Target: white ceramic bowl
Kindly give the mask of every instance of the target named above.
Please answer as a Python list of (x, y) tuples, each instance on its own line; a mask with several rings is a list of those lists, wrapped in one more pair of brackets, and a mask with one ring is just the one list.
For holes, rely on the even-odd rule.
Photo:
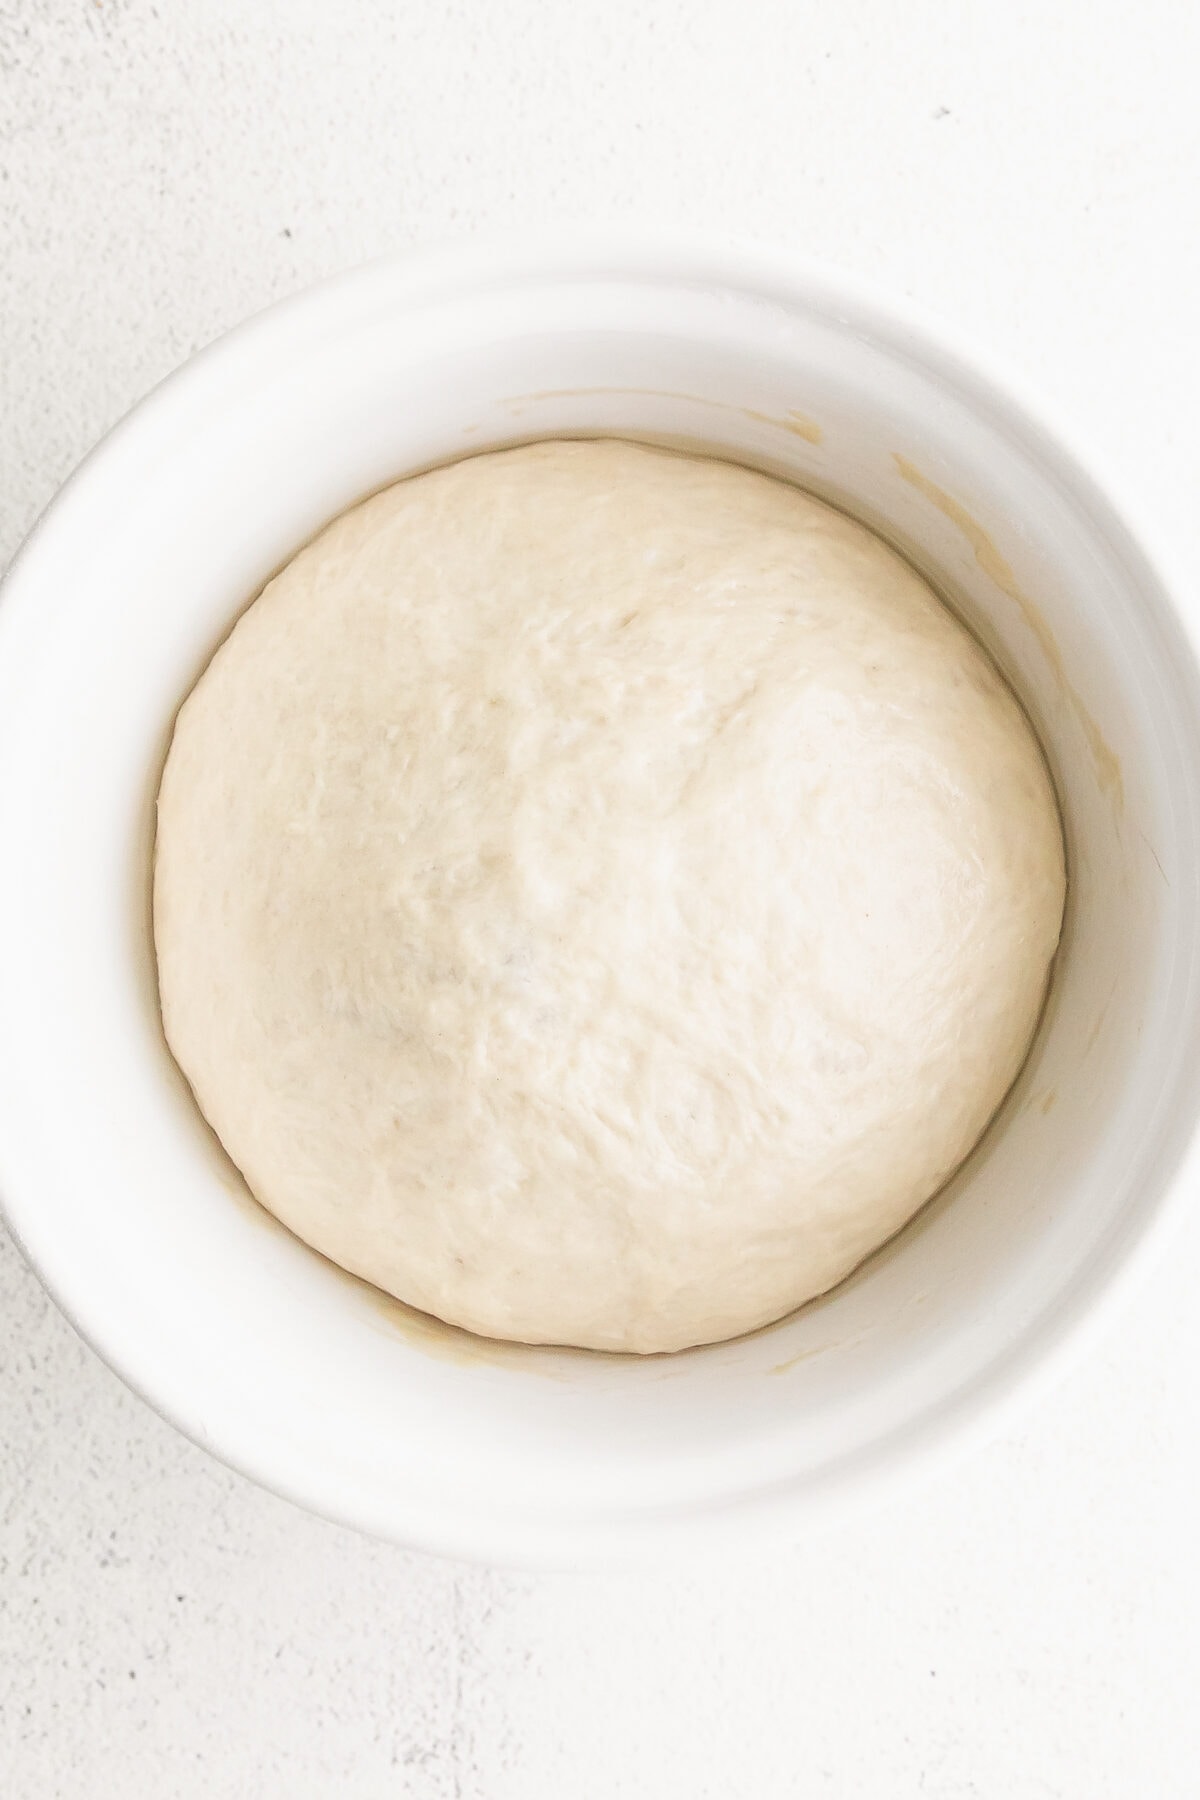
[[(50, 509), (9, 573), (0, 614), (0, 1188), (15, 1234), (68, 1316), (126, 1380), (194, 1439), (265, 1484), (322, 1513), (412, 1545), (483, 1557), (552, 1562), (618, 1561), (718, 1525), (800, 1524), (866, 1493), (988, 1415), (1095, 1309), (1165, 1212), (1198, 1116), (1200, 696), (1192, 650), (1168, 588), (1098, 485), (1026, 405), (905, 311), (824, 272), (755, 252), (592, 244), (441, 254), (379, 264), (301, 295), (234, 332), (158, 389), (91, 455)], [(1071, 873), (1069, 916), (1053, 998), (1032, 1058), (980, 1153), (902, 1237), (833, 1295), (748, 1340), (646, 1361), (489, 1345), (414, 1317), (310, 1253), (252, 1203), (196, 1114), (160, 1037), (148, 923), (148, 864), (154, 792), (174, 709), (235, 614), (289, 554), (345, 505), (403, 473), (503, 442), (572, 433), (647, 435), (706, 446), (793, 477), (884, 531), (953, 596), (1024, 698), (1046, 744), (1064, 805)]]

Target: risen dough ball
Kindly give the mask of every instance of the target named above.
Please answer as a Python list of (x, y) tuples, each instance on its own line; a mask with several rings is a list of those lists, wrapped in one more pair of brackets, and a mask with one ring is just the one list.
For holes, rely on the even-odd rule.
[(555, 442), (479, 457), (393, 486), (334, 521), (269, 584), (218, 651), (180, 713), (159, 796), (155, 920), (165, 1032), (203, 1111), (262, 1203), (325, 1255), (417, 1307), (494, 1337), (648, 1352), (716, 1340), (771, 1321), (838, 1282), (937, 1191), (976, 1142), (1023, 1062), (1039, 1014), (1064, 904), (1063, 850), (1053, 791), (1028, 722), (988, 658), (912, 569), (865, 528), (786, 484), (725, 464), (613, 442)]

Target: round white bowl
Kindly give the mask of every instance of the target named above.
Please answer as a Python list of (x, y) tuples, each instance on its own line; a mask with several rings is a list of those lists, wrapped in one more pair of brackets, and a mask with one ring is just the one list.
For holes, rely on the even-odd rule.
[[(1027, 405), (928, 327), (839, 277), (755, 251), (592, 243), (444, 253), (383, 263), (319, 287), (241, 327), (160, 387), (90, 456), (49, 510), (8, 574), (0, 617), (0, 1191), (16, 1236), (68, 1316), (127, 1381), (195, 1440), (270, 1487), (323, 1514), (418, 1547), (527, 1562), (619, 1561), (713, 1527), (803, 1522), (869, 1493), (985, 1417), (1095, 1311), (1177, 1193), (1200, 1098), (1200, 682), (1184, 622), (1165, 583), (1103, 491)], [(946, 590), (1016, 685), (1045, 741), (1064, 808), (1071, 876), (1068, 922), (1051, 1002), (1032, 1057), (997, 1122), (965, 1170), (902, 1236), (832, 1295), (751, 1338), (660, 1359), (492, 1346), (414, 1315), (322, 1261), (255, 1206), (198, 1116), (160, 1036), (149, 925), (148, 876), (155, 788), (175, 707), (240, 608), (319, 525), (367, 492), (407, 472), (502, 443), (565, 434), (637, 435), (705, 447), (792, 477), (883, 531)]]

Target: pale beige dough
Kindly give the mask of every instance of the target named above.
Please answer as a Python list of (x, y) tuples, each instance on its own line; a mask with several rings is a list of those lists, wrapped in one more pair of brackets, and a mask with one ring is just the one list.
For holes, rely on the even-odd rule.
[(169, 1043), (207, 1117), (260, 1200), (305, 1240), (348, 1269), (443, 1319), (499, 1337), (646, 1352), (717, 1340), (766, 1323), (834, 1285), (926, 1202), (970, 1151), (1016, 1075), (1035, 1029), (1062, 920), (1065, 864), (1055, 799), (1032, 728), (991, 662), (913, 569), (861, 525), (785, 484), (732, 466), (615, 442), (551, 442), (479, 457), (395, 485), (339, 518), (292, 560), (241, 618), (181, 709), (160, 790), (154, 904), (163, 1016)]

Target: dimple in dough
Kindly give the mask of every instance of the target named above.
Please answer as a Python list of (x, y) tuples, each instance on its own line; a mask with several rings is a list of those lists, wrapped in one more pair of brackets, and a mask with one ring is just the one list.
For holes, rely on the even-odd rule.
[(1036, 1027), (1064, 911), (1064, 854), (1055, 798), (1032, 727), (990, 660), (914, 570), (869, 530), (789, 485), (725, 463), (604, 441), (548, 442), (475, 458), (393, 485), (334, 521), (269, 583), (218, 650), (179, 714), (159, 796), (154, 912), (165, 1033), (202, 1109), (259, 1200), (311, 1246), (405, 1301), (464, 1327), (501, 1338), (650, 1353), (722, 1339), (773, 1320), (834, 1285), (906, 1222), (968, 1155), (1018, 1072)]

